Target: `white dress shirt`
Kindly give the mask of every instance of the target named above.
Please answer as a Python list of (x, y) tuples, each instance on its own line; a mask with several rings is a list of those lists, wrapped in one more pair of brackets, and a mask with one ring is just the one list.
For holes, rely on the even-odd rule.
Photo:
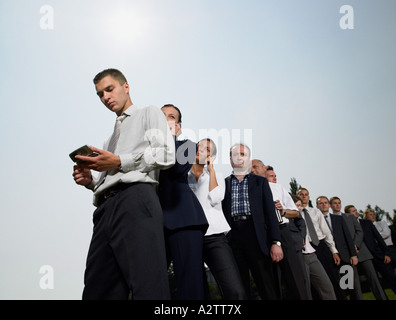
[(332, 254), (337, 253), (339, 252), (336, 248), (334, 240), (332, 234), (326, 221), (322, 213), (319, 209), (307, 206), (305, 208), (310, 216), (312, 221), (319, 240), (323, 240), (324, 239)]
[[(277, 183), (268, 182), (273, 196), (273, 200), (274, 202), (278, 200), (279, 200), (284, 210), (288, 209), (289, 210), (293, 210), (298, 211), (298, 209), (288, 191), (281, 185)], [(283, 223), (287, 223), (290, 221), (286, 217), (282, 217), (282, 225)]]
[[(94, 191), (94, 203), (96, 206), (98, 197), (103, 191), (119, 183), (124, 183), (143, 182), (147, 183), (158, 184), (159, 169), (166, 169), (174, 165), (175, 161), (175, 143), (163, 112), (158, 108), (153, 106), (145, 107), (139, 107), (132, 105), (123, 113), (127, 116), (122, 122), (120, 129), (120, 135), (116, 149), (114, 153), (120, 157), (121, 162), (121, 166), (120, 170), (111, 170), (108, 172), (101, 172), (97, 177), (93, 177), (92, 184), (87, 187)], [(103, 149), (107, 150), (110, 138), (105, 143)], [(104, 183), (99, 183), (105, 178)]]
[(209, 191), (209, 184), (210, 176), (206, 167), (204, 167), (203, 172), (197, 181), (194, 175), (191, 171), (188, 174), (188, 182), (190, 187), (197, 197), (205, 213), (209, 226), (205, 235), (206, 236), (223, 233), (227, 233), (231, 229), (223, 213), (221, 204), (225, 194), (225, 181), (223, 175), (217, 172), (215, 173), (218, 186), (211, 191)]
[(375, 220), (374, 225), (382, 237), (385, 242), (387, 246), (392, 246), (393, 244), (391, 236), (391, 231), (386, 221), (381, 220), (383, 221), (376, 221)]

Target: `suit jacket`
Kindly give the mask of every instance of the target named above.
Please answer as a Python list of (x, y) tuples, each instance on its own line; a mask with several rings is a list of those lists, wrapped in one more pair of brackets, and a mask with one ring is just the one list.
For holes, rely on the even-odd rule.
[(289, 223), (288, 226), (292, 236), (295, 243), (295, 247), (296, 251), (298, 251), (302, 250), (304, 239), (305, 241), (306, 233), (306, 227), (305, 220), (300, 216), (298, 217), (293, 219), (289, 219)]
[(332, 228), (332, 232), (335, 243), (341, 259), (344, 263), (349, 264), (351, 256), (357, 256), (357, 255), (352, 238), (348, 229), (348, 227), (343, 217), (331, 214), (329, 214), (331, 220)]
[[(252, 174), (248, 174), (248, 182), (249, 204), (256, 235), (260, 248), (264, 255), (269, 255), (271, 246), (273, 241), (280, 241), (281, 239), (279, 224), (276, 216), (272, 193), (269, 186), (267, 178)], [(222, 202), (222, 206), (224, 214), (231, 228), (229, 235), (232, 240), (232, 226), (233, 224), (231, 214), (231, 176), (229, 176), (225, 179), (226, 187), (225, 196)]]
[(166, 170), (161, 170), (159, 176), (158, 195), (163, 210), (164, 224), (165, 228), (172, 230), (188, 227), (198, 227), (205, 231), (208, 229), (208, 222), (199, 200), (191, 189), (188, 184), (188, 173), (194, 163), (197, 150), (197, 144), (189, 140), (179, 141), (175, 140), (176, 154), (176, 161), (174, 166)]
[(359, 221), (364, 233), (364, 241), (370, 251), (375, 258), (384, 261), (385, 255), (389, 255), (389, 250), (382, 237), (372, 222), (368, 220), (360, 219)]
[(364, 236), (363, 230), (360, 224), (357, 220), (355, 216), (353, 214), (345, 213), (341, 215), (344, 219), (347, 225), (349, 230), (355, 246), (358, 248), (358, 258), (359, 262), (363, 262), (367, 260), (373, 259), (373, 257), (363, 240)]

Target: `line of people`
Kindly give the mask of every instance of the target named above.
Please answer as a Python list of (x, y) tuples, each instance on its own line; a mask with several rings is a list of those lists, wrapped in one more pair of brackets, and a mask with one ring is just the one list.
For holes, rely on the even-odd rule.
[[(171, 298), (167, 271), (172, 261), (176, 288), (176, 299), (184, 300), (207, 299), (203, 263), (209, 267), (217, 283), (223, 299), (255, 299), (251, 286), (251, 277), (262, 300), (291, 299), (309, 300), (315, 298), (329, 300), (352, 298), (362, 299), (358, 272), (362, 269), (377, 299), (387, 299), (376, 274), (377, 269), (395, 291), (396, 277), (390, 264), (389, 247), (381, 244), (374, 224), (367, 225), (355, 219), (353, 206), (347, 206), (341, 217), (335, 214), (341, 206), (339, 199), (318, 197), (316, 209), (308, 207), (309, 193), (307, 189), (300, 189), (297, 196), (291, 196), (285, 188), (276, 182), (274, 168), (266, 167), (261, 160), (251, 160), (251, 149), (245, 144), (234, 144), (230, 149), (230, 164), (234, 172), (225, 179), (212, 165), (217, 153), (215, 144), (209, 137), (196, 143), (189, 140), (177, 140), (181, 132), (182, 118), (181, 110), (172, 104), (164, 105), (160, 110), (154, 107), (139, 108), (132, 103), (126, 78), (118, 69), (105, 69), (94, 78), (96, 92), (103, 104), (118, 115), (114, 131), (102, 150), (91, 146), (97, 157), (76, 156), (81, 162), (73, 167), (74, 182), (93, 191), (96, 209), (93, 215), (94, 228), (85, 269), (83, 299), (146, 299), (166, 300)], [(354, 272), (354, 289), (350, 292), (340, 287), (339, 268), (345, 264), (352, 265)], [(98, 177), (92, 176), (92, 170), (100, 173)], [(329, 215), (330, 204), (334, 213)], [(369, 243), (372, 232), (373, 242)]]

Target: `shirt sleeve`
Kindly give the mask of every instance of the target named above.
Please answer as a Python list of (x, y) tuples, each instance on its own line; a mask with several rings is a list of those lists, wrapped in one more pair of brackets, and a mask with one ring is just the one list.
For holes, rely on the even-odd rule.
[(222, 175), (217, 173), (216, 174), (216, 178), (218, 185), (219, 186), (215, 187), (212, 191), (209, 191), (208, 198), (210, 203), (212, 207), (216, 206), (216, 205), (221, 203), (224, 198), (225, 194), (225, 181)]
[(144, 140), (146, 147), (136, 153), (126, 154), (120, 155), (121, 165), (122, 171), (126, 172), (134, 170), (139, 170), (142, 172), (149, 172), (155, 169), (165, 169), (169, 168), (175, 164), (175, 144), (165, 117), (161, 110), (155, 107), (151, 106), (146, 108), (145, 124), (142, 125), (145, 131), (144, 136)]

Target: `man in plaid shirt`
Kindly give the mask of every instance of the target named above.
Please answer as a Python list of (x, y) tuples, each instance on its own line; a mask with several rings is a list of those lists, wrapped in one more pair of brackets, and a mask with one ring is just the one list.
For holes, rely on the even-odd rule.
[(233, 168), (233, 174), (226, 178), (226, 190), (224, 199), (222, 203), (224, 213), (231, 228), (229, 234), (230, 244), (233, 250), (244, 285), (246, 292), (250, 294), (250, 282), (249, 269), (252, 274), (261, 299), (279, 299), (279, 289), (276, 284), (273, 262), (278, 262), (284, 258), (280, 240), (281, 239), (279, 226), (271, 191), (267, 179), (250, 173), (251, 166), (250, 155), (250, 148), (243, 144), (237, 144), (230, 148), (230, 161)]

